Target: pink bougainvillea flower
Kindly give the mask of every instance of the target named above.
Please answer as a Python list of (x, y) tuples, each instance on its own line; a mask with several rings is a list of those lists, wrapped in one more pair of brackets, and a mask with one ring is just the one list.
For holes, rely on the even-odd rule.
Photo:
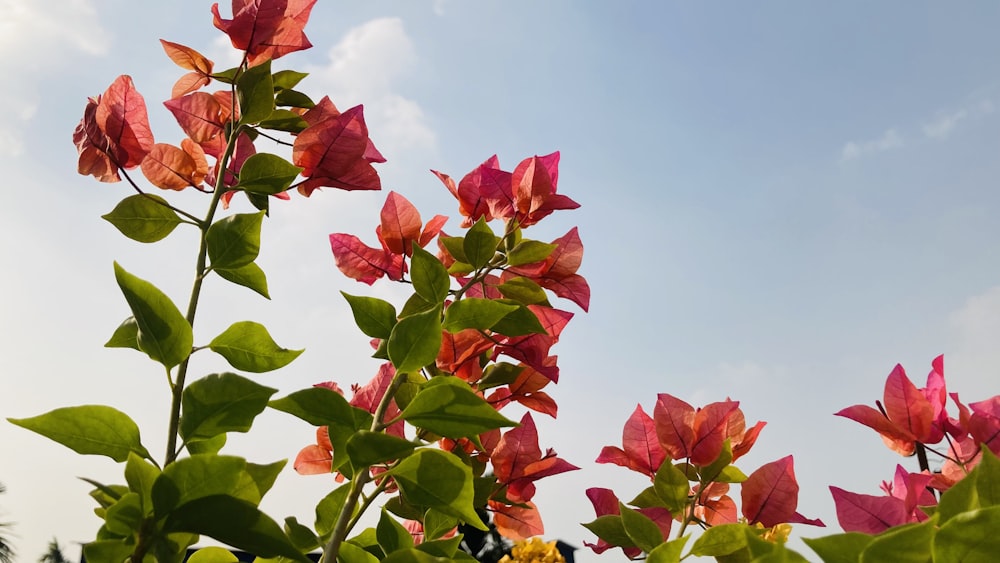
[(530, 409), (556, 418), (558, 409), (556, 402), (546, 393), (540, 390), (553, 381), (529, 366), (521, 366), (523, 369), (514, 382), (505, 387), (501, 387), (489, 395), (486, 400), (498, 410), (511, 402), (516, 402)]
[(320, 187), (333, 187), (346, 190), (381, 190), (380, 178), (371, 164), (385, 162), (384, 157), (377, 151), (369, 138), (361, 104), (340, 113), (327, 96), (302, 116), (308, 125), (296, 138), (293, 147), (292, 162), (303, 169), (302, 176), (307, 179), (297, 187), (299, 192), (307, 196)]
[(491, 460), (497, 480), (502, 485), (507, 487), (506, 498), (516, 503), (531, 501), (535, 491), (534, 481), (548, 476), (579, 469), (575, 466), (558, 457), (554, 450), (548, 449), (543, 455), (538, 443), (538, 434), (530, 413), (525, 413), (520, 422), (520, 426), (504, 433), (492, 453)]
[(944, 390), (943, 372), (943, 358), (939, 357), (935, 362), (936, 366), (929, 376), (927, 391), (919, 389), (910, 381), (901, 365), (897, 365), (887, 378), (884, 389), (884, 413), (866, 405), (855, 405), (839, 411), (836, 415), (852, 419), (877, 431), (888, 447), (904, 456), (914, 454), (916, 443), (933, 444), (943, 439), (943, 428), (947, 418), (943, 408), (947, 395)]
[(711, 482), (702, 490), (696, 485), (692, 490), (692, 494), (696, 495), (697, 503), (695, 510), (695, 516), (711, 526), (734, 523), (738, 522), (738, 512), (735, 501), (728, 494), (730, 487), (728, 483)]
[(665, 460), (666, 455), (658, 440), (654, 421), (642, 408), (639, 404), (624, 426), (622, 441), (623, 447), (605, 446), (596, 460), (597, 463), (613, 463), (644, 474), (652, 478)]
[(968, 405), (971, 411), (968, 421), (968, 429), (973, 438), (980, 444), (986, 445), (994, 454), (1000, 455), (1000, 395)]
[(505, 538), (517, 541), (544, 534), (544, 527), (537, 507), (531, 502), (526, 502), (515, 505), (506, 504), (493, 500), (488, 500), (488, 506), (493, 514), (493, 523), (496, 527), (498, 532)]
[(775, 461), (765, 464), (752, 473), (741, 485), (742, 511), (744, 516), (750, 524), (759, 523), (768, 528), (784, 523), (797, 523), (824, 526), (820, 519), (809, 519), (796, 512), (799, 487), (794, 474), (793, 459), (790, 455)]
[(201, 147), (189, 138), (184, 138), (179, 148), (173, 145), (162, 143), (157, 143), (142, 161), (141, 169), (145, 177), (154, 185), (160, 188), (179, 191), (189, 187), (200, 188), (206, 177), (209, 170), (205, 154)]
[(845, 531), (876, 534), (895, 526), (928, 520), (928, 515), (919, 507), (937, 505), (936, 499), (927, 488), (936, 477), (926, 473), (910, 473), (898, 465), (892, 482), (883, 482), (881, 488), (886, 492), (885, 496), (868, 495), (849, 492), (836, 487), (829, 487), (835, 502), (838, 521)]
[(689, 404), (668, 394), (659, 394), (654, 410), (654, 419), (658, 438), (663, 449), (670, 458), (676, 460), (688, 459), (692, 464), (702, 466), (712, 463), (721, 453), (728, 429), (728, 419), (738, 408), (739, 402), (733, 401), (715, 402), (697, 410)]
[(73, 139), (79, 153), (78, 172), (84, 175), (91, 175), (103, 182), (120, 182), (119, 169), (131, 169), (140, 165), (148, 153), (153, 149), (154, 141), (149, 124), (145, 103), (128, 75), (120, 75), (101, 96), (89, 99), (82, 119), (74, 131)]
[(525, 227), (532, 225), (556, 210), (579, 208), (579, 204), (566, 196), (556, 193), (560, 153), (556, 152), (542, 157), (537, 156), (526, 159), (517, 166), (512, 175), (512, 183), (517, 213), (516, 217), (520, 226)]
[(550, 290), (560, 297), (568, 299), (580, 306), (586, 312), (589, 308), (591, 290), (585, 278), (576, 273), (582, 263), (583, 247), (576, 226), (565, 235), (552, 242), (556, 247), (546, 260), (537, 263), (509, 268), (509, 272), (521, 275), (533, 280), (541, 286)]
[(289, 53), (310, 48), (311, 44), (303, 31), (316, 0), (232, 0), (233, 19), (229, 20), (222, 19), (218, 4), (213, 4), (211, 9), (214, 17), (214, 25), (229, 36), (233, 47), (246, 52), (248, 62), (252, 67), (269, 59), (276, 59)]
[(556, 210), (578, 208), (579, 204), (566, 196), (556, 193), (558, 174), (559, 152), (543, 156), (536, 156), (523, 160), (512, 173), (501, 170), (497, 156), (493, 156), (463, 178), (457, 185), (448, 175), (432, 170), (459, 202), (460, 213), (465, 217), (462, 225), (466, 227), (483, 217), (488, 221), (495, 219), (516, 219), (520, 227), (529, 227)]
[(370, 285), (385, 275), (392, 280), (400, 280), (406, 270), (404, 257), (412, 252), (412, 245), (415, 241), (419, 247), (426, 246), (439, 232), (448, 218), (437, 214), (421, 230), (420, 215), (403, 196), (390, 191), (381, 213), (382, 223), (375, 229), (382, 249), (369, 247), (354, 235), (342, 233), (331, 234), (329, 238), (338, 268), (347, 276)]
[(213, 62), (205, 57), (197, 51), (189, 47), (161, 39), (160, 42), (169, 58), (180, 67), (191, 71), (177, 80), (172, 89), (171, 98), (177, 98), (197, 90), (211, 82), (211, 75), (213, 71)]

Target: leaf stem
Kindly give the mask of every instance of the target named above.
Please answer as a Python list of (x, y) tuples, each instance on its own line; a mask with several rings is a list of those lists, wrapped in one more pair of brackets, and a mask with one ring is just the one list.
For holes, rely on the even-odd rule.
[[(199, 222), (200, 238), (195, 274), (185, 319), (193, 327), (203, 282), (207, 268), (207, 233), (212, 223), (223, 193), (226, 170), (236, 147), (236, 142), (241, 132), (240, 127), (234, 127), (227, 144), (225, 152), (220, 161), (215, 186), (205, 219)], [(168, 431), (168, 439), (164, 467), (174, 461), (179, 454), (177, 442), (181, 404), (191, 354), (179, 364), (175, 383), (172, 389), (172, 400)]]
[[(364, 485), (371, 480), (370, 466), (356, 469), (347, 498), (339, 514), (329, 541), (324, 549), (324, 553), (321, 559), (321, 563), (336, 563), (339, 553), (339, 548), (356, 519), (352, 518), (354, 510), (362, 493)], [(382, 421), (395, 393), (406, 380), (406, 373), (396, 373), (381, 399), (374, 413), (371, 430), (378, 431), (382, 426)], [(363, 509), (367, 509), (371, 503), (369, 498), (363, 505)]]

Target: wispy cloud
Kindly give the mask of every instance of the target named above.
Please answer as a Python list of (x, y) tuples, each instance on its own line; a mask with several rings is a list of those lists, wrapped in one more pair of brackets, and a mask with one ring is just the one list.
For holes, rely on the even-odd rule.
[(0, 105), (6, 108), (17, 108), (0, 116), (0, 155), (16, 157), (23, 154), (22, 130), (37, 112), (37, 80), (68, 64), (67, 53), (82, 53), (86, 55), (97, 56), (106, 54), (110, 47), (109, 34), (101, 27), (97, 12), (89, 0), (50, 0), (43, 3), (36, 0), (0, 0), (0, 51), (9, 54), (0, 59), (0, 72), (9, 77), (0, 93)]
[(979, 119), (993, 113), (995, 107), (990, 99), (984, 99), (975, 102), (971, 102), (955, 110), (938, 112), (934, 118), (924, 123), (922, 130), (925, 136), (930, 139), (947, 139), (962, 121)]
[(373, 139), (384, 153), (413, 148), (433, 148), (436, 143), (435, 133), (430, 126), (420, 105), (397, 91), (398, 84), (415, 65), (418, 60), (414, 47), (404, 28), (402, 20), (398, 18), (380, 18), (351, 29), (343, 39), (329, 50), (327, 64), (307, 69), (310, 73), (310, 87), (321, 87), (321, 92), (328, 93), (336, 105), (343, 109), (361, 103), (365, 103), (365, 116), (373, 132)]
[(995, 104), (989, 96), (980, 91), (975, 95), (969, 97), (967, 101), (957, 107), (939, 110), (930, 118), (923, 120), (918, 132), (901, 133), (895, 126), (886, 130), (877, 138), (850, 141), (844, 144), (840, 152), (841, 161), (848, 161), (903, 147), (914, 141), (942, 141), (948, 139), (962, 124), (985, 118), (995, 112)]
[(885, 131), (880, 137), (873, 139), (861, 141), (851, 141), (846, 143), (841, 150), (841, 159), (846, 161), (877, 153), (886, 151), (902, 147), (905, 143), (903, 138), (893, 127)]

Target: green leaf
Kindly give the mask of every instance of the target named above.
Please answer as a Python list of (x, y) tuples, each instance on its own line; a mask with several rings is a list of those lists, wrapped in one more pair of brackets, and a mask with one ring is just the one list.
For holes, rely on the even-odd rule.
[(950, 519), (958, 514), (981, 507), (980, 505), (976, 483), (978, 472), (974, 470), (969, 475), (955, 483), (952, 487), (943, 493), (937, 507), (937, 515), (939, 523), (943, 525)]
[(935, 521), (929, 520), (921, 524), (913, 524), (894, 527), (876, 536), (868, 545), (861, 554), (860, 563), (873, 563), (889, 561), (896, 563), (924, 563), (931, 560), (932, 546)]
[(141, 351), (138, 344), (138, 326), (134, 317), (127, 317), (116, 329), (112, 336), (104, 346), (110, 348), (129, 348)]
[(243, 164), (239, 172), (239, 183), (235, 188), (242, 189), (248, 192), (270, 195), (274, 195), (285, 191), (298, 176), (303, 169), (294, 165), (283, 158), (269, 153), (256, 153), (248, 158)]
[(667, 508), (667, 503), (664, 502), (656, 492), (654, 486), (649, 486), (641, 492), (632, 500), (628, 504), (637, 508), (645, 508), (656, 507)]
[(504, 297), (518, 302), (525, 305), (540, 304), (549, 305), (547, 295), (542, 287), (532, 280), (525, 277), (515, 277), (503, 283), (497, 288)]
[(153, 507), (151, 495), (153, 485), (161, 472), (159, 468), (135, 454), (134, 452), (130, 452), (126, 465), (124, 473), (130, 491), (139, 495), (143, 516), (152, 515)]
[(505, 300), (493, 300), (497, 302), (517, 305), (518, 308), (493, 325), (493, 331), (506, 336), (522, 336), (532, 334), (546, 334), (546, 331), (539, 321), (537, 317), (531, 310), (515, 301), (503, 299)]
[(266, 277), (262, 269), (256, 264), (252, 262), (243, 266), (231, 269), (227, 268), (220, 268), (212, 270), (222, 278), (235, 284), (246, 287), (252, 290), (270, 300)]
[(392, 304), (378, 298), (352, 295), (342, 291), (341, 293), (349, 303), (356, 323), (360, 330), (366, 335), (373, 338), (388, 339), (397, 321), (396, 310)]
[(121, 562), (128, 561), (133, 551), (135, 546), (119, 540), (101, 540), (87, 543), (83, 547), (83, 554), (86, 561), (97, 562)]
[(443, 303), (448, 294), (450, 279), (448, 272), (441, 262), (433, 254), (413, 244), (411, 263), (411, 277), (415, 292), (428, 302), (434, 304)]
[(391, 553), (386, 558), (382, 560), (382, 563), (452, 563), (454, 559), (442, 557), (437, 557), (416, 548), (410, 548)]
[(679, 514), (688, 503), (688, 498), (691, 488), (688, 478), (682, 471), (670, 463), (663, 463), (655, 474), (653, 487), (658, 497), (662, 500), (666, 507), (671, 513)]
[(613, 545), (628, 548), (633, 547), (637, 547), (626, 532), (621, 516), (617, 515), (603, 515), (588, 523), (581, 524), (593, 533), (599, 538)]
[(542, 261), (549, 257), (557, 247), (556, 245), (533, 240), (523, 240), (511, 249), (507, 254), (507, 264), (511, 266), (518, 266)]
[(824, 563), (858, 563), (861, 553), (873, 539), (871, 535), (855, 532), (837, 534), (816, 538), (803, 538), (802, 541), (821, 557)]
[[(428, 509), (424, 515), (423, 521), (424, 535), (425, 540), (433, 540), (439, 538), (455, 528), (459, 523), (456, 518), (452, 516), (435, 509)], [(454, 552), (442, 555), (450, 557)]]
[(388, 355), (398, 373), (404, 373), (416, 371), (429, 364), (433, 363), (437, 357), (442, 342), (441, 313), (441, 308), (438, 306), (428, 311), (402, 318), (393, 328), (387, 343)]
[(387, 511), (383, 509), (376, 527), (376, 531), (378, 544), (386, 554), (399, 550), (413, 548), (413, 538), (409, 532), (402, 525), (389, 515)]
[(472, 328), (482, 330), (489, 330), (499, 321), (516, 310), (518, 306), (489, 299), (481, 298), (465, 298), (451, 304), (445, 311), (443, 328), (452, 333), (456, 333), (462, 330)]
[(324, 387), (311, 387), (293, 393), (283, 398), (271, 401), (267, 404), (272, 408), (295, 416), (314, 426), (348, 426), (353, 430), (356, 426), (354, 408), (341, 394)]
[(204, 454), (216, 454), (225, 446), (227, 439), (226, 434), (220, 434), (209, 439), (199, 440), (190, 440), (184, 445), (191, 455)]
[(220, 547), (211, 546), (199, 549), (193, 553), (187, 561), (189, 563), (235, 563), (240, 560), (230, 550)]
[(439, 510), (444, 513), (454, 516), (474, 527), (484, 531), (488, 529), (476, 513), (472, 503), (474, 494), (471, 470), (450, 453), (434, 449), (422, 449), (403, 460), (387, 473), (394, 478), (404, 498), (411, 504)]
[(182, 397), (182, 415), (180, 421), (180, 436), (186, 440), (208, 439), (227, 432), (248, 432), (255, 417), (265, 409), (270, 398), (277, 390), (263, 386), (233, 373), (209, 375), (192, 383), (184, 389)]
[(941, 526), (933, 541), (934, 563), (987, 563), (995, 561), (1000, 550), (1000, 536), (997, 532), (1000, 528), (1000, 506), (994, 506), (968, 512), (957, 515)]
[(309, 96), (299, 91), (288, 89), (282, 89), (276, 93), (275, 100), (276, 105), (280, 106), (295, 107), (310, 109), (316, 105)]
[(7, 418), (9, 422), (42, 435), (81, 454), (107, 456), (118, 462), (126, 461), (131, 451), (146, 459), (151, 456), (141, 443), (139, 429), (135, 422), (125, 414), (111, 407), (99, 405), (62, 407), (35, 417), (21, 419)]
[(484, 218), (480, 218), (469, 230), (464, 238), (463, 249), (467, 262), (476, 268), (480, 268), (486, 265), (495, 256), (498, 243), (498, 239), (488, 225)]
[(287, 463), (287, 460), (281, 460), (268, 464), (246, 463), (245, 474), (241, 479), (240, 487), (236, 496), (243, 498), (252, 502), (258, 502), (272, 487), (281, 471)]
[(352, 466), (356, 469), (365, 468), (375, 464), (391, 460), (400, 459), (410, 454), (417, 445), (407, 440), (381, 432), (374, 432), (366, 430), (359, 430), (350, 437), (346, 443), (347, 453), (351, 461)]
[(490, 364), (484, 371), (484, 374), (476, 386), (481, 390), (513, 383), (525, 368), (524, 366), (515, 365), (508, 362), (498, 362)]
[(259, 557), (270, 558), (282, 556), (304, 563), (312, 563), (288, 539), (278, 525), (250, 502), (225, 495), (214, 495), (197, 499), (178, 507), (169, 514), (164, 525), (165, 532), (187, 532), (209, 536), (221, 542), (254, 554)]
[[(231, 495), (240, 490), (241, 480), (245, 477), (246, 459), (234, 456), (210, 455), (196, 455), (179, 459), (166, 466), (153, 485), (152, 496), (155, 514), (161, 519), (177, 507), (202, 497), (220, 495)], [(260, 502), (259, 493), (255, 499), (252, 490), (244, 500), (251, 502)]]
[(238, 75), (239, 75), (242, 67), (234, 67), (211, 74), (211, 77), (216, 80), (226, 84), (234, 84)]
[(646, 563), (679, 563), (683, 549), (690, 536), (683, 536), (667, 542), (658, 546), (648, 553), (646, 559)]
[(236, 322), (211, 341), (209, 348), (224, 357), (234, 368), (254, 373), (260, 373), (278, 369), (288, 364), (301, 354), (303, 350), (291, 350), (280, 347), (275, 343), (263, 325), (250, 321)]
[(338, 556), (337, 563), (379, 563), (379, 558), (360, 546), (355, 544), (352, 539), (341, 544)]
[(662, 533), (656, 524), (648, 517), (628, 507), (619, 502), (620, 514), (625, 532), (637, 547), (648, 553), (661, 544), (664, 540)]
[(720, 452), (716, 459), (709, 464), (700, 469), (700, 474), (703, 482), (711, 482), (716, 481), (724, 469), (732, 462), (733, 457), (730, 439), (726, 439)]
[(299, 523), (295, 517), (287, 517), (285, 520), (284, 531), (291, 541), (298, 549), (304, 553), (311, 551), (321, 546), (320, 540), (310, 528)]
[(976, 476), (975, 477), (976, 489), (979, 501), (979, 507), (986, 508), (1000, 505), (1000, 461), (984, 443), (981, 447), (981, 453), (982, 459), (975, 469)]
[(399, 313), (399, 318), (408, 317), (414, 314), (428, 311), (434, 309), (437, 305), (424, 300), (419, 294), (415, 293), (410, 296), (404, 304), (402, 309)]
[(372, 417), (367, 411), (351, 406), (343, 396), (329, 389), (320, 387), (313, 387), (298, 391), (286, 397), (268, 403), (273, 408), (291, 414), (315, 426), (328, 426), (331, 443), (334, 448), (333, 469), (340, 469), (347, 460), (346, 442), (357, 430), (370, 428)]
[(116, 280), (122, 291), (136, 321), (138, 329), (137, 342), (140, 350), (144, 352), (152, 359), (162, 364), (169, 369), (179, 364), (191, 354), (193, 343), (193, 334), (189, 323), (170, 299), (152, 284), (129, 273), (115, 262), (114, 267)]
[(166, 237), (183, 221), (168, 205), (164, 199), (156, 195), (150, 194), (141, 195), (137, 194), (125, 198), (110, 212), (101, 217), (113, 225), (123, 234), (130, 239), (144, 243), (156, 242)]
[(317, 505), (315, 511), (315, 527), (320, 537), (323, 542), (327, 541), (343, 508), (349, 493), (351, 487), (351, 483), (346, 483), (338, 487), (325, 496)]
[(251, 67), (243, 72), (236, 81), (238, 102), (242, 113), (240, 121), (240, 125), (257, 123), (270, 116), (275, 107), (273, 82), (270, 67), (270, 59), (261, 64)]
[(272, 78), (273, 86), (276, 90), (283, 89), (292, 89), (303, 79), (308, 76), (308, 73), (299, 72), (291, 70), (282, 70), (274, 73)]
[(265, 129), (281, 131), (292, 133), (300, 133), (309, 125), (299, 114), (287, 109), (275, 109), (268, 118), (260, 122), (258, 126)]
[(259, 254), (261, 226), (265, 212), (261, 211), (253, 214), (236, 214), (223, 218), (210, 226), (206, 235), (207, 250), (213, 269), (234, 269), (242, 267), (253, 262)]
[(129, 536), (138, 531), (142, 523), (144, 515), (141, 503), (141, 498), (139, 494), (134, 492), (129, 492), (107, 509), (105, 517), (105, 524), (108, 530), (116, 534), (123, 536)]
[(744, 530), (745, 524), (724, 524), (710, 527), (696, 540), (691, 549), (691, 554), (698, 556), (724, 556), (740, 550), (747, 546), (747, 540)]
[(439, 236), (438, 239), (445, 248), (446, 250), (456, 261), (461, 262), (468, 263), (468, 260), (465, 255), (464, 246), (464, 237), (447, 237)]
[(496, 428), (517, 426), (517, 424), (505, 417), (472, 390), (468, 384), (456, 377), (443, 376), (433, 378), (425, 384), (401, 414), (408, 423), (439, 435), (455, 439), (463, 437), (472, 438), (482, 433)]
[(721, 483), (741, 483), (747, 480), (748, 476), (743, 473), (740, 469), (732, 465), (728, 465), (722, 469), (722, 471), (715, 477), (714, 481)]

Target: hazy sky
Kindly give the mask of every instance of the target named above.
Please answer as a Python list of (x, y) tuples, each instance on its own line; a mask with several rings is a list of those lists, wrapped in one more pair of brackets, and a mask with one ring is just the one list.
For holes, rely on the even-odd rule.
[[(769, 422), (752, 453), (738, 464), (746, 471), (791, 453), (802, 490), (798, 511), (827, 521), (829, 530), (795, 529), (806, 536), (838, 530), (828, 485), (874, 495), (899, 461), (873, 432), (831, 413), (881, 398), (884, 378), (898, 361), (921, 386), (934, 356), (945, 353), (949, 388), (971, 402), (1000, 393), (1000, 189), (1000, 6), (993, 2), (728, 3), (409, 0), (347, 3), (320, 0), (306, 29), (315, 49), (282, 58), (275, 66), (311, 72), (302, 87), (317, 99), (327, 93), (342, 109), (363, 102), (372, 137), (389, 162), (379, 168), (385, 188), (402, 192), (428, 217), (442, 212), (457, 226), (457, 207), (428, 168), (460, 177), (494, 153), (508, 169), (527, 156), (562, 150), (559, 190), (582, 204), (579, 210), (557, 213), (533, 231), (535, 238), (551, 239), (578, 225), (586, 250), (582, 270), (594, 289), (590, 314), (577, 313), (557, 347), (563, 375), (553, 393), (561, 408), (557, 422), (537, 416), (542, 443), (584, 470), (542, 480), (537, 498), (549, 536), (580, 546), (593, 537), (577, 523), (593, 519), (584, 488), (607, 485), (628, 500), (643, 487), (642, 479), (619, 467), (592, 464), (602, 445), (620, 444), (622, 425), (638, 402), (651, 412), (657, 393), (670, 393), (697, 405), (730, 397), (740, 401), (749, 421)], [(71, 135), (87, 99), (128, 73), (147, 100), (156, 140), (177, 142), (181, 133), (162, 103), (181, 71), (162, 54), (160, 37), (194, 47), (225, 67), (234, 54), (212, 23), (208, 1), (141, 3), (118, 0), (0, 0), (1, 71), (0, 156), (7, 196), (0, 210), (0, 359), (0, 416), (25, 417), (68, 405), (102, 403), (121, 409), (140, 422), (144, 443), (160, 457), (165, 441), (167, 388), (158, 368), (137, 352), (101, 348), (128, 310), (113, 279), (112, 261), (185, 301), (197, 242), (188, 231), (149, 247), (127, 240), (99, 217), (130, 192), (124, 184), (101, 184), (77, 174)], [(383, 285), (370, 289), (340, 276), (326, 242), (329, 232), (353, 232), (372, 244), (383, 194), (325, 190), (272, 205), (259, 262), (269, 274), (272, 302), (213, 278), (194, 333), (201, 344), (239, 319), (263, 322), (281, 345), (307, 350), (290, 368), (253, 378), (287, 393), (323, 380), (366, 382), (378, 369), (338, 290), (403, 300), (403, 290)], [(107, 458), (87, 458), (5, 422), (0, 425), (1, 521), (12, 521), (21, 562), (36, 561), (53, 535), (66, 543), (91, 539), (98, 526), (86, 485), (75, 476), (120, 483), (122, 470)], [(269, 412), (248, 436), (232, 436), (230, 449), (260, 463), (291, 457), (313, 439), (313, 429), (283, 413)], [(288, 467), (264, 505), (270, 515), (311, 521), (315, 502), (332, 487), (332, 477), (299, 477)], [(200, 353), (194, 372), (210, 373), (226, 366)], [(205, 197), (183, 193), (179, 204), (200, 211)], [(581, 550), (578, 562), (598, 559)]]

